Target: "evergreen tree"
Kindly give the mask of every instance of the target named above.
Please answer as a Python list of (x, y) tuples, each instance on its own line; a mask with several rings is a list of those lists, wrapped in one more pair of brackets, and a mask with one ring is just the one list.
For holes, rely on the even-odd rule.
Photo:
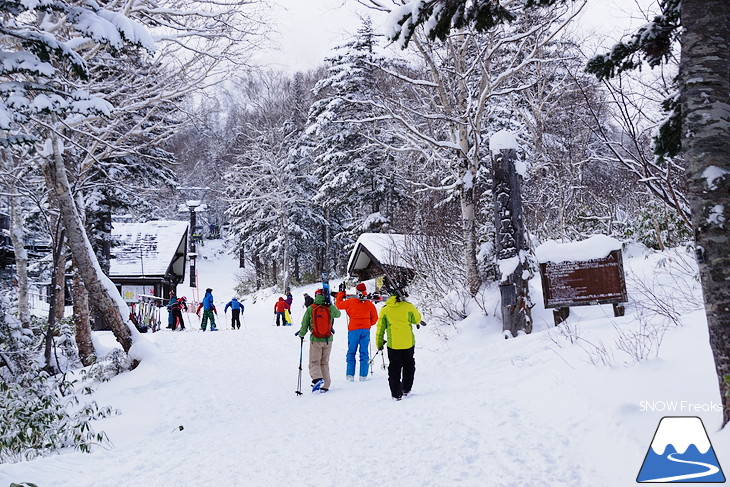
[(326, 60), (329, 64), (327, 77), (318, 82), (313, 91), (319, 98), (310, 109), (308, 132), (314, 140), (312, 150), (318, 187), (314, 202), (322, 207), (328, 226), (325, 230), (325, 254), (334, 260), (327, 264), (325, 270), (343, 266), (351, 248), (360, 233), (388, 231), (394, 207), (403, 196), (403, 185), (392, 171), (394, 158), (377, 143), (383, 124), (373, 122), (376, 114), (370, 101), (378, 99), (380, 74), (377, 67), (382, 61), (375, 53), (376, 41), (370, 20), (365, 18), (354, 39), (339, 47), (336, 54)]

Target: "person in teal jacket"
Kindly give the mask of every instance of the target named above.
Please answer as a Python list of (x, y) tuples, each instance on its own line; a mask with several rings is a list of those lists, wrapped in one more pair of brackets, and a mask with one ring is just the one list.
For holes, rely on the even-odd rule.
[[(326, 307), (325, 297), (319, 289), (314, 297), (314, 302), (311, 306), (307, 307), (301, 323), (301, 329), (294, 334), (303, 340), (308, 331), (310, 334), (309, 361), (309, 372), (312, 379), (312, 392), (320, 391), (324, 393), (329, 390), (331, 383), (329, 368), (329, 361), (332, 345), (333, 335), (324, 338), (317, 337), (312, 334), (313, 324), (312, 314), (318, 312), (321, 308), (317, 307)], [(329, 305), (330, 326), (333, 326), (334, 319), (341, 316), (341, 312), (337, 309), (335, 305)], [(334, 328), (331, 333), (334, 334)]]
[(410, 394), (415, 374), (415, 361), (414, 357), (415, 339), (412, 328), (413, 324), (419, 325), (423, 324), (421, 314), (414, 305), (393, 295), (387, 299), (385, 306), (381, 309), (376, 334), (376, 343), (378, 350), (382, 351), (386, 342), (388, 346), (388, 357), (389, 361), (388, 374), (389, 385), (392, 397), (397, 400)]

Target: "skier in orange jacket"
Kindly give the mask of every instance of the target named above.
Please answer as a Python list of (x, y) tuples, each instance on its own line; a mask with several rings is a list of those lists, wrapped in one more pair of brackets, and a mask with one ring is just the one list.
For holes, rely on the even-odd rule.
[(338, 292), (336, 299), (336, 307), (347, 312), (349, 318), (348, 327), (348, 350), (346, 356), (346, 379), (354, 382), (356, 364), (355, 356), (359, 348), (360, 370), (360, 381), (366, 381), (369, 369), (369, 357), (370, 329), (378, 320), (378, 313), (373, 303), (365, 298), (367, 291), (365, 283), (361, 283), (356, 286), (357, 297), (345, 299), (345, 291)]

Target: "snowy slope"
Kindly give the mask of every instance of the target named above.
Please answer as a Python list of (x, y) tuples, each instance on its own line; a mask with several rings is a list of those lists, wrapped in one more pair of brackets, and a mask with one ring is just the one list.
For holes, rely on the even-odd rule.
[[(504, 341), (497, 319), (472, 315), (444, 342), (431, 326), (417, 330), (415, 394), (399, 402), (391, 401), (380, 355), (368, 382), (345, 382), (346, 317), (338, 319), (331, 362), (333, 385), (329, 394), (307, 393), (307, 341), (304, 346), (303, 397), (295, 395), (301, 341), (293, 335), (297, 327), (273, 327), (273, 304), (278, 294), (252, 304), (245, 296), (245, 327), (234, 332), (223, 322), (218, 333), (197, 331), (197, 317), (191, 313), (188, 332), (163, 331), (148, 336), (158, 351), (135, 370), (99, 386), (94, 398), (102, 405), (114, 405), (122, 414), (96, 423), (96, 429), (106, 431), (114, 446), (87, 454), (71, 451), (30, 462), (0, 465), (0, 487), (13, 482), (33, 482), (41, 487), (84, 486), (438, 486), (632, 486), (662, 416), (700, 416), (726, 475), (730, 466), (730, 433), (718, 431), (722, 413), (710, 409), (719, 401), (704, 317), (700, 311), (686, 311), (681, 328), (673, 326), (664, 336), (659, 357), (636, 363), (615, 347), (617, 329), (636, 329), (640, 309), (630, 304), (625, 318), (613, 318), (610, 306), (574, 308), (571, 312), (572, 333), (552, 327), (550, 312), (536, 306), (536, 330), (530, 335)], [(225, 303), (233, 296), (237, 262), (208, 241), (199, 260), (200, 288), (212, 287), (221, 319)], [(671, 281), (660, 281), (663, 256), (634, 249), (625, 259), (633, 280), (641, 276), (670, 291)], [(316, 285), (295, 289), (294, 321), (301, 319), (302, 292), (312, 293)], [(685, 409), (672, 412), (655, 410), (671, 401)], [(97, 337), (112, 346), (114, 339), (106, 332)]]

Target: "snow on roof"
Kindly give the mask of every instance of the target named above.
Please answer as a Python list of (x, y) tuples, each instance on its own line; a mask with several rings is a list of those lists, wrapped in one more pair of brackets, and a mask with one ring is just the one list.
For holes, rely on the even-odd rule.
[[(354, 247), (347, 266), (348, 271), (352, 269), (362, 269), (366, 267), (370, 259), (365, 253), (359, 251), (361, 245), (381, 264), (386, 265), (410, 268), (413, 263), (408, 263), (406, 258), (409, 254), (409, 250), (415, 250), (419, 244), (423, 243), (426, 237), (418, 235), (369, 233), (365, 233), (360, 235)], [(353, 259), (358, 259), (354, 263)]]
[(585, 240), (577, 242), (562, 243), (552, 240), (545, 242), (536, 249), (535, 253), (539, 263), (553, 262), (554, 263), (578, 261), (583, 261), (607, 257), (612, 250), (620, 250), (622, 246), (621, 242), (611, 237), (604, 235), (594, 235)]
[(188, 223), (181, 221), (150, 221), (143, 223), (113, 223), (112, 236), (121, 243), (112, 249), (112, 258), (110, 262), (110, 276), (163, 276), (167, 271), (188, 229)]

